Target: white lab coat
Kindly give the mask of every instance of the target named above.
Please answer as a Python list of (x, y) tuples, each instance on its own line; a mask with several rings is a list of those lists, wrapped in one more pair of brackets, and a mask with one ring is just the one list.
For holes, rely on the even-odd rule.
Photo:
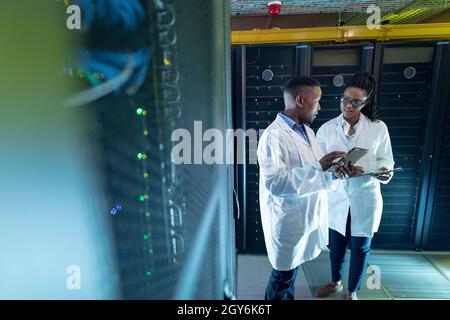
[[(332, 182), (333, 186), (328, 190), (329, 216), (329, 227), (345, 236), (349, 207), (351, 214), (351, 236), (372, 237), (379, 227), (383, 208), (383, 202), (380, 187), (380, 180), (370, 176), (348, 179), (338, 179)], [(323, 153), (328, 153), (332, 151), (342, 151), (347, 152), (354, 147), (366, 148), (370, 151), (355, 164), (362, 167), (366, 173), (376, 171), (383, 166), (391, 170), (394, 166), (394, 162), (390, 139), (387, 127), (384, 122), (380, 121), (373, 122), (361, 113), (354, 135), (349, 140), (343, 125), (347, 126), (342, 115), (327, 122), (320, 127), (317, 133), (317, 140)], [(388, 183), (390, 180), (381, 183)]]
[(260, 139), (257, 152), (260, 169), (259, 189), (260, 205), (262, 224), (268, 256), (273, 268), (280, 271), (290, 270), (307, 261), (314, 259), (328, 243), (327, 204), (327, 195), (326, 188), (331, 185), (331, 174), (323, 172), (321, 165), (318, 161), (321, 157), (320, 149), (312, 129), (305, 127), (311, 143), (312, 147), (278, 115), (273, 123), (265, 130)]

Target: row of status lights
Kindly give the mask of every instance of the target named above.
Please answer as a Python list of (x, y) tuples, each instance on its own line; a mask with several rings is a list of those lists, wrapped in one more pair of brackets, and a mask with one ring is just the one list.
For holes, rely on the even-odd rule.
[[(146, 110), (142, 107), (138, 107), (136, 110), (136, 115), (139, 117), (144, 117), (148, 114)], [(136, 156), (137, 160), (142, 161), (147, 159), (147, 154), (144, 152), (138, 152)], [(138, 197), (140, 202), (144, 202), (146, 201), (150, 198), (148, 194), (142, 194)], [(152, 236), (151, 232), (148, 232), (143, 235), (143, 239), (146, 241), (150, 240)], [(144, 246), (144, 250), (147, 251), (151, 255), (155, 254), (153, 248), (147, 248), (148, 247)], [(148, 136), (150, 131), (146, 128), (144, 128), (143, 131), (144, 136)], [(145, 275), (149, 277), (152, 276), (153, 272), (152, 270), (148, 270)], [(143, 176), (146, 180), (149, 176), (148, 172), (144, 171)], [(145, 210), (145, 215), (148, 219), (151, 215), (149, 211)]]

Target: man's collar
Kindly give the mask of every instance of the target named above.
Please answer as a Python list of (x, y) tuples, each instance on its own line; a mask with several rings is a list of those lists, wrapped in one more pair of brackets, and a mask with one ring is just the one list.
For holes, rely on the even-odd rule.
[(294, 128), (298, 125), (301, 126), (288, 116), (282, 112), (281, 111), (278, 115), (287, 123), (289, 127), (293, 129)]

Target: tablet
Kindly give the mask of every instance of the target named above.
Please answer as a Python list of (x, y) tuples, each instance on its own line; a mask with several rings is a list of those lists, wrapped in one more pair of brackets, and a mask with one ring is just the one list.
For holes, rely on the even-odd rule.
[(348, 165), (350, 161), (354, 164), (366, 154), (370, 150), (356, 147), (352, 149), (351, 149), (348, 153), (344, 160), (345, 165), (348, 166)]
[[(348, 165), (350, 161), (354, 164), (366, 154), (366, 153), (370, 150), (356, 147), (351, 149), (348, 153), (346, 157), (337, 159), (332, 162), (337, 162), (344, 161), (345, 166), (349, 166)], [(339, 169), (339, 165), (332, 165), (332, 167), (327, 171), (331, 172), (335, 172)]]

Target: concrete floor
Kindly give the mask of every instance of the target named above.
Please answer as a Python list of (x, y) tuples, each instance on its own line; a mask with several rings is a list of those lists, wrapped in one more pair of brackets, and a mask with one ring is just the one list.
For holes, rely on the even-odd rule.
[[(450, 253), (423, 253), (392, 251), (381, 251), (373, 250), (369, 259), (369, 266), (373, 266), (366, 275), (358, 295), (358, 300), (427, 299), (450, 299)], [(238, 268), (237, 273), (238, 279), (237, 298), (241, 300), (263, 300), (265, 289), (271, 271), (271, 267), (266, 255), (239, 254), (238, 259)], [(318, 258), (301, 266), (295, 285), (295, 300), (317, 300), (312, 294), (319, 285), (329, 282), (330, 278), (330, 270), (328, 252), (323, 252)], [(343, 293), (327, 298), (333, 300), (344, 299), (345, 289)], [(344, 288), (347, 288), (347, 277), (344, 277)], [(369, 272), (377, 269), (380, 270), (378, 274)], [(347, 262), (345, 275), (348, 275), (348, 264)], [(347, 252), (346, 262), (349, 257)]]

